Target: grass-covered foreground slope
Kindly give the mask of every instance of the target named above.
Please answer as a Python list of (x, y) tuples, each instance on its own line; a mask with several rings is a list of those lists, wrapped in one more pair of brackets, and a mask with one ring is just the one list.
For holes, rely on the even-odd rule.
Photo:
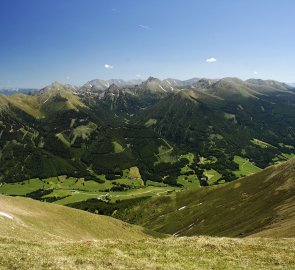
[(80, 240), (115, 239), (141, 239), (151, 237), (150, 232), (140, 227), (128, 224), (110, 217), (95, 215), (82, 211), (52, 204), (35, 201), (31, 199), (16, 197), (0, 196), (0, 225), (1, 237), (12, 238), (21, 240), (40, 241), (67, 241)]
[(283, 239), (279, 240), (258, 238), (240, 239), (202, 237), (182, 238), (170, 238), (162, 240), (158, 239), (130, 241), (122, 240), (85, 241), (75, 242), (31, 242), (9, 239), (0, 237), (0, 269), (67, 269), (97, 269), (95, 270), (116, 269), (158, 270), (167, 269), (171, 270), (214, 269), (249, 269), (253, 270), (268, 269), (294, 269), (295, 265), (295, 243), (294, 239)]
[(242, 237), (249, 236), (284, 237), (295, 237), (295, 158), (282, 164), (272, 166), (258, 173), (227, 184), (208, 187), (192, 191), (174, 193), (169, 196), (164, 196), (143, 201), (128, 209), (116, 213), (115, 216), (129, 222), (135, 223), (160, 232), (172, 234), (179, 236), (207, 235), (216, 236)]
[(163, 238), (162, 234), (154, 233), (138, 226), (128, 224), (110, 217), (100, 216), (62, 206), (40, 202), (25, 198), (0, 196), (0, 269), (124, 269), (168, 269), (172, 270), (189, 269), (293, 269), (295, 265), (295, 239), (246, 238), (242, 239), (220, 238), (202, 236), (196, 237), (176, 237), (172, 236)]

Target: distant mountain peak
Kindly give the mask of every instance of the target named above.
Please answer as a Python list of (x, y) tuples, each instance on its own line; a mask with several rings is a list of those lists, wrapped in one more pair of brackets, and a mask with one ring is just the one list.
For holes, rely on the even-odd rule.
[(239, 78), (235, 77), (226, 77), (221, 79), (218, 81), (223, 81), (233, 83), (244, 83), (244, 81)]
[(36, 92), (36, 95), (42, 95), (46, 93), (50, 94), (51, 95), (60, 95), (62, 92), (62, 95), (65, 95), (65, 93), (71, 93), (75, 92), (77, 88), (71, 85), (67, 84), (66, 85), (61, 83), (57, 81), (56, 81)]
[(46, 90), (44, 91), (48, 90), (55, 89), (60, 89), (65, 87), (63, 84), (57, 81), (56, 81), (52, 83), (47, 86), (46, 86), (41, 90)]
[(249, 80), (245, 81), (246, 83), (259, 86), (260, 87), (266, 87), (270, 89), (278, 89), (286, 91), (293, 89), (291, 88), (293, 87), (285, 83), (274, 80), (270, 80), (254, 79), (247, 79)]
[(80, 90), (89, 90), (95, 92), (103, 92), (107, 90), (112, 84), (115, 84), (118, 88), (122, 88), (137, 85), (139, 84), (143, 81), (141, 80), (133, 80), (127, 81), (120, 79), (115, 79), (105, 80), (99, 79), (96, 79), (89, 81), (80, 88)]
[(159, 79), (151, 76), (145, 81), (150, 82), (154, 82), (152, 81), (161, 82)]
[(212, 79), (202, 78), (200, 79), (194, 83), (193, 82), (192, 87), (197, 88), (205, 88), (209, 87), (215, 83), (216, 83), (216, 80)]
[(143, 89), (146, 90), (153, 92), (159, 92), (157, 93), (163, 92), (167, 92), (171, 90), (165, 85), (165, 81), (162, 81), (154, 77), (149, 77), (146, 81), (142, 82), (143, 83), (139, 86)]
[(108, 89), (105, 91), (107, 92), (114, 93), (112, 92), (117, 92), (121, 89), (114, 83), (112, 83)]

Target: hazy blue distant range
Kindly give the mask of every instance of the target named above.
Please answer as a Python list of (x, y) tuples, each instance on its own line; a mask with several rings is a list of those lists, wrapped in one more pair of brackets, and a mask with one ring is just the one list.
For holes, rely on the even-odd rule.
[(40, 89), (28, 88), (12, 88), (14, 89), (8, 88), (2, 88), (4, 89), (0, 89), (0, 93), (6, 95), (11, 95), (17, 93), (22, 93), (26, 94), (35, 92), (39, 90)]

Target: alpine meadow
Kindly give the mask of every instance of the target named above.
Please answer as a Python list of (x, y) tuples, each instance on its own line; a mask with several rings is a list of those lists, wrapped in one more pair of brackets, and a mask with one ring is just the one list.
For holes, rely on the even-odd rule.
[(1, 4), (0, 31), (2, 37), (0, 47), (0, 269), (160, 269), (178, 270), (213, 269), (295, 269), (295, 73), (294, 2), (290, 0), (281, 1), (251, 0), (246, 2), (230, 0), (142, 1), (96, 0), (10, 1), (2, 0)]

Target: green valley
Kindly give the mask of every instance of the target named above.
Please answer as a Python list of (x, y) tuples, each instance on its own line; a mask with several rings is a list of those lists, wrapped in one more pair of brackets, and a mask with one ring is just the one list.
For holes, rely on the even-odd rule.
[(24, 0), (2, 0), (0, 8), (0, 270), (295, 270), (295, 38), (295, 0), (255, 0), (239, 1), (197, 0), (178, 1), (162, 0), (125, 1), (115, 0)]
[[(243, 81), (233, 78), (210, 81), (205, 79), (193, 80), (191, 84), (174, 85), (173, 92), (166, 81), (150, 78), (138, 85), (118, 86), (113, 84), (103, 90), (85, 85), (80, 88), (55, 83), (31, 94), (0, 95), (0, 195), (0, 228), (2, 232), (0, 242), (0, 269), (191, 269), (250, 269), (291, 269), (294, 265), (294, 181), (293, 173), (295, 150), (295, 93), (293, 88), (277, 82), (270, 87), (268, 82)], [(270, 260), (265, 256), (266, 252), (277, 259)], [(244, 257), (237, 261), (236, 256)]]
[(105, 200), (111, 202), (142, 197), (158, 196), (162, 194), (220, 184), (258, 172), (267, 166), (288, 160), (295, 155), (295, 134), (292, 115), (294, 111), (295, 93), (291, 87), (279, 82), (270, 86), (267, 81), (244, 81), (234, 78), (228, 78), (212, 81), (206, 79), (192, 80), (191, 84), (181, 84), (180, 80), (173, 91), (167, 91), (169, 83), (152, 77), (138, 85), (120, 86), (113, 84), (103, 90), (99, 90), (86, 84), (80, 88), (54, 83), (32, 94), (1, 95), (0, 124), (0, 194), (17, 195), (64, 204), (74, 204), (92, 199)]

